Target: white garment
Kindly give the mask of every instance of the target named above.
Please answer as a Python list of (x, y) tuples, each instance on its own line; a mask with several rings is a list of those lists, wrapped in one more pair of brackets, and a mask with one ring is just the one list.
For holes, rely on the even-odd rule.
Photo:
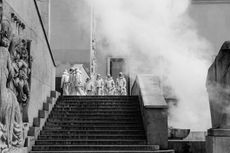
[(85, 93), (88, 95), (93, 95), (93, 90), (94, 86), (92, 81), (91, 80), (85, 83)]
[(105, 82), (105, 86), (106, 94), (109, 95), (114, 95), (115, 84), (113, 79), (112, 78), (108, 78)]
[(126, 79), (124, 77), (121, 77), (117, 78), (116, 82), (117, 90), (117, 94), (120, 95), (127, 95), (126, 83)]
[(95, 83), (96, 91), (96, 95), (103, 95), (104, 93), (103, 92), (104, 88), (102, 87), (104, 87), (104, 83), (103, 79), (99, 78), (101, 79), (97, 79)]
[(72, 84), (72, 91), (71, 95), (78, 95), (80, 96), (85, 95), (84, 89), (84, 85), (82, 79), (82, 75), (81, 71), (77, 69), (73, 74), (72, 78), (73, 76), (72, 81), (73, 81)]
[(61, 83), (61, 87), (63, 90), (63, 95), (69, 95), (69, 78), (70, 78), (68, 73), (64, 73), (62, 76)]

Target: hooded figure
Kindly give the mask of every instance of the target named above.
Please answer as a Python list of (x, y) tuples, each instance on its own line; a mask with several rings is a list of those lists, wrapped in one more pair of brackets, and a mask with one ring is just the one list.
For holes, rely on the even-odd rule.
[(87, 78), (85, 83), (84, 88), (86, 95), (93, 95), (94, 86), (92, 80), (89, 78)]
[(63, 91), (63, 95), (69, 95), (69, 81), (70, 77), (68, 72), (66, 69), (63, 73), (61, 80), (61, 87)]
[(106, 79), (105, 82), (105, 89), (106, 95), (114, 95), (115, 83), (113, 79), (110, 74), (108, 74)]
[(122, 72), (121, 73), (120, 71), (119, 76), (116, 81), (116, 86), (117, 94), (120, 95), (127, 95), (127, 91), (126, 86), (127, 82), (126, 84), (126, 80)]
[(104, 88), (104, 82), (100, 75), (101, 74), (97, 74), (95, 85), (96, 89), (96, 95), (103, 95), (104, 93), (103, 94)]
[(210, 107), (212, 123), (212, 128), (225, 128), (229, 129), (230, 127), (230, 110), (229, 112), (230, 104), (230, 99), (229, 97), (230, 93), (229, 89), (230, 85), (230, 41), (225, 41), (220, 50), (213, 63), (208, 70), (208, 73), (206, 83), (206, 87), (208, 92), (209, 98)]

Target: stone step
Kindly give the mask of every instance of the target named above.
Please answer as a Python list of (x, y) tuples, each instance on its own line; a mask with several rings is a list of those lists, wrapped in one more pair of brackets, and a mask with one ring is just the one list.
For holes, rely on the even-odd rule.
[(80, 100), (87, 99), (101, 99), (99, 100), (103, 99), (107, 99), (120, 100), (120, 99), (122, 100), (126, 100), (126, 99), (130, 100), (134, 100), (138, 99), (138, 96), (63, 96), (59, 99), (61, 100), (74, 99), (82, 99)]
[(102, 151), (109, 150), (117, 150), (121, 151), (126, 150), (124, 151), (139, 150), (149, 150), (153, 151), (155, 150), (159, 150), (159, 146), (157, 145), (36, 145), (32, 147), (33, 152), (34, 151), (51, 151), (49, 150), (56, 151), (89, 151), (104, 150)]
[(117, 126), (117, 127), (106, 125), (108, 126), (92, 126), (94, 127), (90, 126), (76, 126), (72, 127), (68, 126), (61, 126), (63, 127), (57, 126), (47, 126), (43, 127), (43, 130), (143, 130), (143, 126), (142, 125), (136, 126)]
[(70, 135), (83, 134), (88, 134), (86, 135), (93, 134), (100, 134), (98, 135), (106, 134), (126, 134), (130, 135), (132, 134), (139, 135), (143, 135), (145, 134), (144, 130), (44, 130), (40, 132), (41, 135), (45, 135), (62, 134)]
[(83, 109), (99, 109), (97, 108), (104, 109), (112, 109), (110, 108), (119, 109), (117, 108), (127, 109), (134, 108), (132, 109), (136, 108), (134, 109), (139, 109), (139, 106), (137, 105), (123, 105), (125, 106), (117, 105), (56, 105), (55, 108), (58, 109), (60, 108), (65, 109), (71, 109), (69, 108), (74, 109), (80, 109), (78, 108)]
[(131, 104), (136, 105), (137, 105), (140, 103), (136, 100), (115, 100), (111, 99), (99, 100), (92, 99), (89, 99), (85, 100), (67, 100), (59, 101), (56, 103), (57, 105), (60, 104), (86, 104), (84, 105), (91, 104), (98, 104), (109, 105), (113, 104), (118, 105), (116, 104), (127, 105)]
[(48, 122), (46, 122), (47, 125), (52, 124), (67, 125), (75, 125), (82, 124), (80, 125), (84, 124), (82, 125), (86, 124), (90, 125), (94, 124), (92, 125), (105, 124), (140, 124), (141, 122), (141, 120), (87, 120), (81, 121), (83, 120), (75, 120), (65, 121), (67, 120), (60, 121), (49, 119)]
[(119, 107), (128, 106), (126, 107), (133, 106), (139, 106), (139, 103), (135, 102), (136, 103), (132, 102), (126, 102), (120, 101), (122, 102), (108, 101), (97, 101), (99, 102), (95, 101), (89, 102), (90, 101), (82, 102), (78, 102), (75, 101), (71, 102), (58, 102), (54, 105), (57, 106), (72, 106), (70, 107), (75, 106), (108, 106)]
[(124, 139), (116, 140), (99, 140), (101, 139), (94, 140), (90, 140), (79, 139), (75, 140), (40, 140), (36, 141), (35, 145), (145, 145), (146, 143), (146, 141), (142, 139), (143, 140), (122, 140)]
[(114, 135), (106, 134), (104, 135), (100, 134), (102, 135), (97, 134), (96, 136), (96, 134), (84, 135), (85, 134), (79, 135), (81, 134), (77, 135), (65, 135), (59, 134), (55, 134), (53, 135), (40, 135), (38, 136), (38, 140), (59, 140), (80, 139), (94, 140), (101, 139), (121, 139), (138, 140), (144, 140), (147, 138), (143, 135), (127, 135), (129, 134), (125, 135)]
[(49, 114), (50, 118), (52, 116), (57, 116), (70, 117), (85, 116), (112, 116), (110, 117), (114, 116), (115, 117), (120, 116), (133, 117), (137, 116), (141, 117), (139, 112), (116, 112), (118, 113), (114, 112), (94, 112), (90, 113), (84, 112), (71, 112), (73, 113), (69, 112), (70, 113), (66, 112), (51, 112), (50, 116)]
[(126, 102), (133, 103), (138, 103), (138, 100), (136, 99), (115, 99), (111, 98), (113, 99), (109, 98), (111, 99), (104, 98), (106, 99), (101, 98), (103, 99), (94, 99), (90, 98), (87, 98), (83, 99), (64, 99), (60, 101), (58, 101), (58, 103), (61, 102), (65, 103), (68, 102), (72, 102), (70, 103), (75, 102), (82, 102), (80, 103), (89, 102), (100, 102), (98, 103), (102, 102), (106, 102), (119, 103), (119, 102), (124, 103), (128, 103)]
[(66, 118), (64, 117), (69, 118), (78, 118), (76, 117), (80, 118), (84, 117), (89, 118), (108, 118), (106, 117), (111, 118), (127, 118), (131, 117), (129, 118), (135, 117), (133, 118), (137, 117), (136, 118), (140, 117), (138, 118), (142, 117), (140, 115), (140, 113), (128, 114), (129, 115), (125, 114), (106, 114), (106, 115), (103, 113), (92, 114), (84, 113), (76, 115), (74, 114), (60, 114), (57, 112), (53, 112), (48, 116), (51, 118), (59, 117)]
[(91, 114), (103, 114), (101, 113), (106, 114), (104, 113), (111, 114), (115, 114), (113, 115), (120, 114), (133, 114), (140, 113), (139, 111), (135, 110), (87, 110), (71, 111), (63, 111), (59, 110), (61, 111), (55, 111), (55, 110), (50, 113), (57, 113), (70, 114), (74, 114), (72, 113), (79, 114), (88, 114), (86, 113)]
[(64, 112), (62, 111), (67, 112), (72, 112), (87, 111), (133, 111), (137, 112), (140, 111), (136, 108), (53, 108), (53, 111)]
[(78, 116), (74, 118), (63, 117), (65, 118), (50, 118), (49, 117), (48, 122), (69, 122), (84, 121), (94, 121), (92, 122), (96, 121), (94, 122), (102, 121), (106, 122), (113, 121), (117, 122), (118, 121), (126, 122), (131, 121), (138, 121), (138, 123), (142, 122), (142, 119), (140, 118), (131, 117), (125, 118), (117, 118), (113, 117), (107, 118), (95, 118), (79, 117)]
[(29, 153), (175, 153), (174, 150), (159, 150), (153, 151), (141, 150), (143, 151), (139, 150), (125, 151), (120, 151), (113, 150), (109, 151), (32, 151)]
[(106, 116), (104, 115), (96, 115), (98, 116), (92, 115), (80, 115), (74, 116), (76, 115), (71, 116), (67, 116), (57, 115), (53, 116), (55, 115), (51, 115), (50, 114), (49, 119), (58, 120), (65, 120), (63, 121), (68, 120), (66, 121), (71, 120), (134, 120), (132, 119), (137, 120), (142, 120), (142, 117), (137, 115), (135, 116), (129, 116), (121, 115), (123, 116), (113, 115)]
[(122, 126), (126, 125), (131, 126), (136, 126), (140, 124), (141, 124), (141, 122), (137, 123), (139, 122), (133, 122), (129, 121), (131, 122), (125, 121), (127, 122), (115, 121), (117, 122), (113, 121), (109, 122), (109, 121), (104, 122), (104, 121), (99, 122), (93, 121), (80, 121), (78, 122), (47, 122), (46, 121), (45, 126), (59, 126), (63, 127), (65, 126), (76, 127), (83, 126), (81, 127), (88, 126), (86, 127), (90, 126), (94, 127), (97, 126), (101, 126), (110, 124), (110, 126)]
[(116, 102), (113, 101), (109, 102), (78, 102), (72, 103), (58, 102), (54, 105), (56, 106), (65, 107), (81, 107), (79, 106), (84, 107), (82, 106), (89, 107), (99, 107), (97, 106), (104, 107), (139, 107), (139, 103), (133, 103), (125, 102), (127, 103), (121, 102)]

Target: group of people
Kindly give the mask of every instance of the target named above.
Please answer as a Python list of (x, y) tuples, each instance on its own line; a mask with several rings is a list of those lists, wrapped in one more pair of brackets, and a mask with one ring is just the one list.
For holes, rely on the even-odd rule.
[(105, 95), (127, 95), (127, 87), (126, 89), (127, 84), (126, 80), (122, 72), (120, 72), (118, 77), (115, 82), (111, 75), (109, 73), (105, 79), (102, 78), (100, 74), (97, 74), (95, 79), (93, 78), (89, 78), (87, 77), (85, 81), (82, 77), (82, 72), (77, 68), (75, 69), (70, 69), (69, 71), (65, 70), (62, 76), (61, 82), (62, 94), (65, 95), (96, 95), (100, 96)]

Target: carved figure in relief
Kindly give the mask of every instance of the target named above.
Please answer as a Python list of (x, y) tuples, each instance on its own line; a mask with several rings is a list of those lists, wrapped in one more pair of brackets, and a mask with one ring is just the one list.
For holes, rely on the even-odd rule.
[(14, 71), (12, 65), (11, 57), (8, 48), (11, 36), (11, 28), (10, 24), (7, 20), (3, 20), (2, 23), (1, 27), (0, 40), (0, 90), (0, 150), (2, 151), (7, 148), (9, 148), (12, 146), (18, 146), (22, 145), (23, 141), (23, 128), (22, 117), (19, 104), (15, 93), (10, 87), (10, 82), (12, 82), (14, 75)]

